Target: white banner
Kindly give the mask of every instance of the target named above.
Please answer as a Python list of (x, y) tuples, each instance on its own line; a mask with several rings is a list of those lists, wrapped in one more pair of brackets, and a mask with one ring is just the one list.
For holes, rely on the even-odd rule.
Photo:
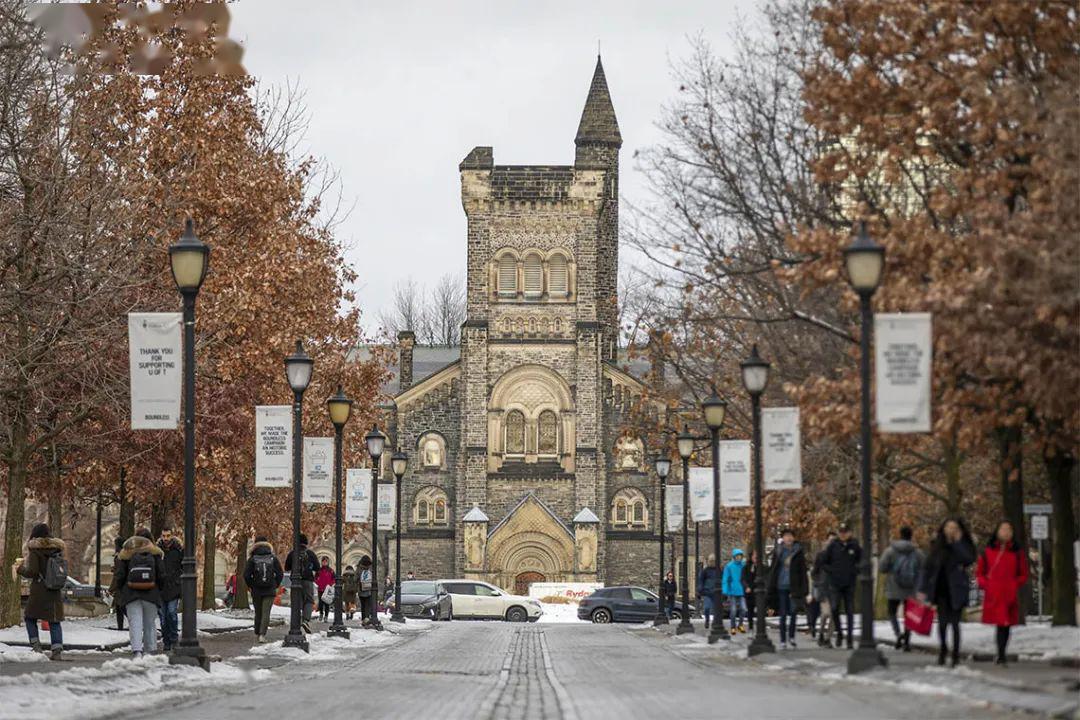
[(346, 470), (345, 509), (344, 522), (366, 523), (370, 522), (371, 506), (371, 490), (372, 470), (368, 468), (351, 468)]
[(273, 488), (290, 486), (292, 481), (292, 431), (291, 406), (255, 406), (255, 486)]
[(394, 528), (395, 512), (395, 488), (393, 484), (389, 483), (380, 483), (378, 486), (378, 528), (382, 530), (389, 530)]
[(720, 496), (722, 507), (745, 507), (751, 505), (750, 492), (751, 443), (747, 440), (729, 440), (720, 442)]
[(691, 467), (689, 475), (689, 487), (691, 519), (695, 522), (711, 522), (713, 518), (713, 480), (711, 467)]
[(763, 478), (763, 490), (789, 490), (802, 488), (801, 468), (800, 414), (798, 406), (788, 408), (762, 408)]
[(681, 485), (666, 485), (666, 492), (665, 500), (666, 508), (666, 530), (672, 532), (677, 531), (682, 529), (685, 514), (683, 500), (683, 486)]
[(306, 503), (330, 503), (333, 499), (332, 472), (334, 457), (334, 438), (316, 437), (303, 437), (303, 475), (302, 500)]
[(176, 429), (180, 424), (182, 377), (182, 313), (128, 313), (131, 420), (131, 429)]
[(877, 428), (880, 432), (903, 433), (931, 432), (932, 328), (932, 316), (928, 313), (900, 313), (896, 314), (876, 314), (874, 318), (876, 385), (876, 414)]

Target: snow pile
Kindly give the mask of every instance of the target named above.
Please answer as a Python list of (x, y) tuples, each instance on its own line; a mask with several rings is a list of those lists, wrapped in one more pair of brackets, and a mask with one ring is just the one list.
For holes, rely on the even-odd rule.
[(70, 715), (73, 708), (78, 708), (79, 716), (85, 718), (110, 717), (120, 713), (146, 709), (148, 697), (157, 708), (207, 687), (220, 687), (262, 680), (269, 677), (268, 670), (247, 671), (228, 664), (213, 664), (210, 672), (191, 666), (169, 666), (167, 656), (157, 655), (134, 660), (122, 659), (110, 660), (98, 668), (76, 668), (58, 672), (30, 674), (0, 678), (0, 695), (5, 700), (0, 708), (0, 720), (53, 720)]
[(45, 661), (48, 659), (46, 655), (34, 652), (29, 647), (14, 647), (0, 642), (0, 663), (15, 662), (30, 662)]
[[(285, 647), (281, 641), (257, 645), (250, 650), (248, 655), (238, 659), (254, 657), (279, 657), (304, 662), (338, 661), (352, 656), (355, 650), (362, 647), (371, 647), (394, 643), (397, 639), (397, 633), (388, 631), (381, 632), (367, 629), (349, 628), (350, 638), (331, 637), (321, 634), (308, 634), (309, 653), (294, 647)], [(417, 626), (423, 621), (416, 621)], [(413, 621), (407, 623), (412, 626)]]
[(213, 612), (199, 612), (197, 615), (197, 627), (201, 630), (210, 630), (223, 631), (249, 629), (253, 628), (253, 619), (245, 619), (241, 617), (230, 616)]
[[(1016, 653), (1021, 660), (1036, 660), (1047, 661), (1060, 658), (1080, 658), (1080, 627), (1053, 627), (1045, 623), (1030, 623), (1012, 628), (1008, 649), (1008, 653)], [(961, 624), (961, 648), (964, 653), (996, 654), (995, 626), (969, 622)], [(938, 646), (937, 630), (936, 625), (930, 636), (911, 635), (912, 645), (936, 650)], [(893, 640), (894, 634), (888, 622), (878, 621), (875, 625), (875, 635), (878, 639)]]
[(570, 623), (585, 622), (578, 619), (577, 615), (578, 603), (543, 603), (542, 601), (541, 605), (543, 613), (537, 622), (542, 623)]
[[(75, 646), (93, 648), (108, 648), (129, 643), (129, 636), (128, 632), (96, 626), (90, 621), (78, 620), (70, 620), (62, 622), (63, 636), (65, 646)], [(0, 629), (0, 643), (24, 645), (28, 645), (28, 638), (25, 626), (20, 625)], [(44, 645), (49, 643), (49, 634), (47, 630), (39, 630), (41, 640)]]

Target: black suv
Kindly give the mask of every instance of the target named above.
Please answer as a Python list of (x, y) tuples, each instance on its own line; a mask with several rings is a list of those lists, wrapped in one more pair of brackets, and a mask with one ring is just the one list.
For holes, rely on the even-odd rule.
[[(659, 599), (655, 592), (636, 586), (616, 586), (599, 589), (579, 603), (578, 618), (602, 624), (614, 622), (642, 622), (651, 621), (656, 617)], [(677, 600), (672, 615), (673, 619), (681, 619), (683, 610), (682, 602)], [(690, 605), (689, 612), (694, 613), (694, 607)]]

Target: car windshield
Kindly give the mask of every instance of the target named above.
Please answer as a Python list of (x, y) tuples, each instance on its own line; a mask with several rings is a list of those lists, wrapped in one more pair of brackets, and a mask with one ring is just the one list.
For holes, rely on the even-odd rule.
[(401, 583), (401, 592), (405, 594), (426, 595), (433, 595), (437, 594), (437, 586), (435, 582), (429, 581), (406, 581)]

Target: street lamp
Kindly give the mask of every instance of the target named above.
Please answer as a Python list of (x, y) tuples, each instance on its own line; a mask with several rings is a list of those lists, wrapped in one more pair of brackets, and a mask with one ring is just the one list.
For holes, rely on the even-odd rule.
[(850, 285), (859, 294), (861, 326), (860, 351), (861, 399), (861, 473), (860, 488), (861, 522), (863, 552), (859, 565), (861, 625), (859, 645), (849, 658), (848, 673), (856, 673), (886, 665), (886, 660), (875, 644), (873, 629), (873, 615), (874, 603), (871, 567), (872, 526), (871, 469), (870, 365), (872, 322), (871, 298), (881, 282), (884, 267), (885, 249), (873, 241), (867, 233), (865, 222), (860, 222), (858, 234), (849, 247), (844, 250), (844, 259)]
[(303, 587), (301, 547), (301, 519), (303, 470), (302, 455), (302, 399), (311, 379), (314, 361), (303, 349), (302, 343), (298, 338), (293, 352), (284, 361), (287, 380), (294, 394), (292, 442), (293, 462), (293, 545), (290, 578), (290, 629), (283, 642), (285, 647), (297, 647), (308, 653), (308, 642), (302, 628)]
[(343, 387), (339, 384), (336, 393), (327, 400), (328, 412), (335, 431), (335, 458), (334, 463), (336, 540), (334, 614), (334, 622), (328, 630), (328, 636), (336, 636), (348, 639), (350, 635), (343, 621), (342, 570), (342, 552), (343, 548), (342, 529), (343, 522), (342, 513), (342, 461), (343, 430), (351, 415), (353, 401), (344, 395)]
[(395, 593), (394, 608), (391, 618), (391, 622), (405, 623), (406, 619), (402, 610), (401, 599), (401, 495), (402, 481), (408, 467), (408, 455), (399, 448), (391, 457), (391, 467), (396, 479), (395, 524)]
[(180, 239), (169, 247), (169, 257), (172, 274), (183, 301), (183, 373), (184, 435), (184, 550), (181, 569), (182, 632), (178, 643), (170, 657), (170, 664), (197, 665), (209, 671), (209, 660), (198, 641), (196, 608), (195, 453), (195, 312), (196, 298), (208, 270), (209, 247), (195, 236), (192, 219), (187, 219)]
[[(752, 437), (754, 484), (755, 548), (759, 566), (764, 555), (762, 495), (761, 430), (760, 398), (768, 383), (770, 364), (759, 356), (756, 344), (753, 344), (749, 358), (741, 363), (742, 382), (751, 399), (753, 433)], [(756, 614), (755, 636), (748, 649), (748, 655), (753, 656), (760, 654), (775, 652), (775, 647), (767, 635), (765, 626), (766, 608), (766, 593), (764, 573), (756, 567), (754, 587), (755, 605), (752, 611)]]
[(664, 551), (666, 508), (666, 478), (670, 472), (671, 460), (663, 453), (654, 454), (654, 467), (659, 480), (660, 488), (659, 531), (659, 601), (656, 615), (654, 619), (654, 626), (666, 625), (669, 621), (664, 610), (665, 597), (664, 592), (665, 571), (664, 566)]
[(372, 610), (371, 615), (373, 628), (381, 630), (381, 623), (378, 618), (378, 607), (381, 588), (378, 572), (378, 486), (381, 458), (385, 447), (386, 437), (378, 429), (374, 423), (371, 430), (365, 437), (366, 448), (372, 463), (371, 505), (372, 569)]
[[(688, 529), (684, 516), (683, 533), (683, 568), (681, 580), (682, 610), (680, 622), (676, 629), (677, 635), (693, 632), (693, 627), (690, 621), (689, 604), (688, 559)], [(677, 436), (677, 444), (678, 452), (682, 461), (682, 469), (684, 512), (689, 506), (689, 491), (688, 487), (689, 473), (689, 461), (694, 449), (695, 437), (689, 433), (688, 428), (684, 425), (683, 432)], [(695, 523), (695, 536), (697, 531), (697, 523)], [(697, 549), (695, 545), (695, 554)]]
[[(718, 575), (721, 564), (720, 491), (719, 435), (725, 419), (727, 406), (726, 402), (717, 396), (714, 389), (713, 394), (705, 399), (701, 404), (706, 424), (710, 430), (713, 473), (713, 511), (715, 568)], [(731, 639), (722, 618), (722, 589), (718, 576), (714, 583), (713, 602), (714, 621), (707, 641), (712, 644), (722, 639)]]

